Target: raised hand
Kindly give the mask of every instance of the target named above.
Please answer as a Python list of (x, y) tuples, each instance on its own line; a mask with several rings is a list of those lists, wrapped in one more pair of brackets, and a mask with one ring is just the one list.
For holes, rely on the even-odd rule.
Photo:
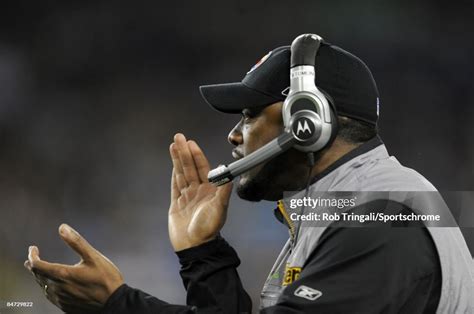
[(170, 153), (173, 164), (173, 169), (171, 181), (171, 202), (169, 210), (169, 236), (175, 251), (179, 251), (202, 244), (215, 238), (225, 223), (228, 204), (232, 188), (232, 183), (217, 187), (209, 183), (207, 177), (210, 167), (206, 157), (195, 141), (187, 141), (184, 135), (176, 134), (170, 148)]
[(64, 224), (59, 227), (59, 233), (61, 237), (72, 249), (78, 253), (81, 258), (80, 262), (74, 265), (67, 265), (47, 262), (40, 259), (39, 250), (36, 246), (30, 246), (28, 254), (28, 259), (24, 265), (32, 273), (48, 299), (54, 304), (67, 313), (90, 313), (99, 312), (111, 294), (119, 287), (123, 284), (123, 278), (117, 267), (107, 258), (95, 249), (78, 233), (67, 225)]

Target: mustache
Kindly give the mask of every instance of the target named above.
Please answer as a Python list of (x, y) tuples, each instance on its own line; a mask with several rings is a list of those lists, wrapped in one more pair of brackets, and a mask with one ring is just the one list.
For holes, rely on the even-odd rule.
[(241, 151), (236, 148), (235, 147), (232, 151), (232, 154), (233, 158), (238, 159), (240, 159), (244, 157), (244, 155)]

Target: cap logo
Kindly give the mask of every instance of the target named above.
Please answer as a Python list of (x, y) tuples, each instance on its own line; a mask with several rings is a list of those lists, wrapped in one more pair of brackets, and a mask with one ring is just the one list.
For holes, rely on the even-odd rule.
[(272, 52), (271, 50), (270, 52), (269, 52), (258, 61), (247, 73), (248, 74), (252, 72), (256, 69), (267, 60), (270, 56)]

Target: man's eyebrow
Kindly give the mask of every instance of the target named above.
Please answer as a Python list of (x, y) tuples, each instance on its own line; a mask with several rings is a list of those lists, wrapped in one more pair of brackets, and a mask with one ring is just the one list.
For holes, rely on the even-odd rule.
[(262, 112), (264, 108), (262, 107), (255, 107), (253, 108), (245, 108), (242, 110), (242, 114), (255, 115), (256, 115)]

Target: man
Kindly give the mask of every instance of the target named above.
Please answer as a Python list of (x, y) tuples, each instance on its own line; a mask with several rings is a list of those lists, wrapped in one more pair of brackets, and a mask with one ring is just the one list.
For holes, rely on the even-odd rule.
[[(398, 221), (382, 224), (377, 221), (342, 224), (336, 219), (305, 224), (296, 218), (311, 211), (307, 207), (291, 211), (292, 200), (308, 197), (321, 200), (319, 192), (338, 191), (376, 191), (375, 196), (356, 195), (345, 214), (360, 215), (394, 213), (400, 217), (424, 212), (432, 197), (401, 196), (396, 191), (420, 191), (438, 194), (433, 186), (418, 173), (399, 164), (395, 158), (389, 156), (385, 147), (377, 135), (378, 92), (370, 71), (359, 58), (335, 46), (325, 43), (319, 49), (316, 59), (316, 85), (334, 102), (339, 124), (336, 135), (324, 148), (314, 154), (314, 160), (308, 165), (307, 154), (292, 149), (244, 173), (237, 181), (237, 193), (241, 198), (253, 201), (280, 200), (275, 211), (277, 219), (289, 227), (290, 238), (278, 258), (263, 288), (260, 307), (263, 313), (473, 313), (473, 275), (471, 271), (471, 256), (457, 227), (429, 228), (416, 221)], [(40, 260), (38, 247), (31, 247), (25, 266), (33, 273), (49, 300), (68, 313), (250, 313), (252, 309), (250, 298), (243, 288), (236, 269), (240, 262), (236, 253), (219, 234), (225, 221), (232, 184), (215, 187), (208, 182), (209, 163), (198, 145), (178, 133), (170, 147), (173, 166), (169, 215), (169, 236), (182, 266), (180, 273), (187, 291), (187, 305), (173, 305), (124, 284), (119, 270), (66, 224), (60, 227), (60, 235), (82, 258), (81, 262), (73, 266), (50, 263)], [(230, 113), (242, 113), (242, 118), (229, 134), (229, 140), (235, 147), (232, 154), (237, 159), (248, 155), (283, 133), (282, 105), (289, 82), (290, 47), (280, 47), (268, 54), (248, 72), (241, 83), (201, 86), (202, 97), (215, 109)], [(331, 208), (322, 206), (320, 213)], [(288, 196), (287, 191), (297, 191)]]

